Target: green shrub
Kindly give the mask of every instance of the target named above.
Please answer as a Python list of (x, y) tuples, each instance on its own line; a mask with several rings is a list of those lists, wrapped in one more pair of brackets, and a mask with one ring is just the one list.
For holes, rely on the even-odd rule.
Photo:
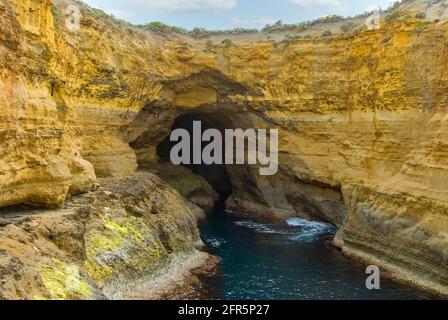
[(288, 42), (293, 42), (301, 39), (303, 37), (300, 35), (288, 35), (285, 37), (285, 41)]
[(424, 32), (428, 24), (428, 22), (421, 22), (419, 25), (414, 28), (413, 32), (418, 35), (419, 35), (423, 32)]
[(354, 23), (353, 22), (349, 22), (344, 24), (340, 27), (341, 31), (346, 32), (347, 32), (354, 27)]
[(231, 46), (232, 46), (233, 42), (229, 39), (224, 39), (222, 42), (222, 44), (225, 45), (223, 46), (227, 48)]
[(248, 33), (257, 33), (258, 31), (257, 29), (241, 28), (234, 28), (236, 29), (226, 30), (220, 31), (222, 30), (220, 30), (212, 32), (213, 33), (221, 34), (224, 33), (241, 34)]
[(391, 8), (393, 9), (397, 9), (400, 5), (402, 1), (400, 0), (401, 1), (396, 1), (392, 4)]
[(415, 18), (420, 19), (424, 19), (426, 18), (426, 14), (424, 12), (420, 12), (416, 14), (415, 17)]
[(185, 29), (173, 26), (168, 25), (161, 22), (155, 21), (157, 22), (151, 22), (140, 26), (142, 27), (153, 31), (159, 33), (167, 34), (168, 33), (184, 33), (188, 32)]
[(281, 31), (293, 28), (294, 26), (295, 25), (285, 24), (281, 21), (283, 20), (280, 20), (278, 21), (272, 25), (266, 25), (263, 29), (263, 31), (268, 32), (272, 32)]
[(385, 20), (388, 23), (390, 23), (396, 20), (400, 15), (401, 14), (397, 11), (394, 11), (386, 15)]
[(321, 35), (324, 37), (328, 37), (332, 35), (332, 32), (330, 30), (327, 30), (323, 31)]
[(316, 25), (321, 24), (343, 21), (345, 18), (341, 16), (337, 15), (328, 15), (330, 16), (323, 17), (294, 24), (285, 24), (280, 20), (272, 25), (266, 25), (262, 31), (267, 32), (286, 31), (288, 30), (305, 31)]
[(215, 52), (214, 51), (213, 48), (214, 50), (214, 44), (212, 40), (207, 40), (205, 44), (205, 48), (204, 52), (211, 53)]
[(205, 29), (203, 28), (195, 27), (193, 30), (188, 32), (188, 34), (192, 36), (194, 38), (198, 39), (210, 37), (210, 33)]
[(97, 8), (92, 8), (94, 7), (90, 8), (91, 13), (98, 17), (108, 19), (106, 18), (111, 18), (111, 15), (108, 14), (102, 10)]
[(344, 17), (343, 17), (339, 15), (330, 15), (328, 16), (316, 19), (312, 22), (315, 24), (323, 23), (327, 23), (338, 22), (344, 20)]
[[(201, 28), (197, 28), (196, 33), (200, 33), (204, 34), (208, 36), (213, 35), (239, 34), (252, 33), (257, 33), (260, 32), (256, 29), (241, 28), (237, 28), (226, 30), (206, 30)], [(195, 31), (190, 31), (191, 34)]]
[(60, 14), (58, 8), (53, 4), (52, 3), (50, 9), (53, 16), (53, 21), (55, 29), (56, 30), (58, 30), (58, 26), (61, 20)]
[(168, 33), (172, 31), (172, 27), (161, 22), (151, 22), (144, 25), (142, 26), (144, 27), (151, 30), (155, 32), (166, 33)]
[(174, 26), (170, 27), (172, 28), (172, 32), (184, 34), (188, 33), (187, 32), (187, 30), (183, 28)]

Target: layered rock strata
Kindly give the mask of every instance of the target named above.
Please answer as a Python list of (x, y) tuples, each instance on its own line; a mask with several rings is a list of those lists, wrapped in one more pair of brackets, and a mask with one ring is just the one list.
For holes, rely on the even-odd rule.
[[(125, 298), (140, 290), (142, 297), (157, 298), (158, 292), (165, 294), (163, 288), (171, 285), (170, 280), (173, 275), (182, 275), (206, 263), (210, 259), (208, 254), (197, 250), (203, 246), (197, 230), (196, 220), (181, 196), (158, 178), (149, 173), (140, 173), (126, 178), (102, 179), (94, 191), (69, 199), (62, 210), (45, 210), (5, 209), (1, 210), (0, 231), (0, 299), (112, 299)], [(183, 279), (176, 279), (177, 283)]]
[[(160, 34), (120, 22), (81, 5), (81, 28), (74, 32), (66, 29), (64, 8), (73, 2), (66, 0), (1, 0), (0, 5), (0, 193), (1, 207), (23, 204), (53, 207), (61, 206), (67, 197), (88, 191), (99, 177), (122, 177), (134, 175), (139, 163), (157, 162), (154, 148), (168, 135), (176, 117), (193, 112), (224, 114), (234, 127), (276, 128), (280, 130), (280, 172), (274, 177), (259, 177), (256, 168), (240, 167), (228, 168), (234, 190), (232, 202), (235, 206), (273, 216), (298, 215), (323, 219), (341, 227), (336, 242), (347, 254), (380, 264), (401, 278), (446, 294), (448, 290), (448, 81), (446, 69), (448, 62), (448, 9), (445, 1), (407, 1), (381, 20), (380, 29), (369, 30), (362, 26), (354, 30), (322, 37), (319, 29), (287, 41), (271, 41), (283, 37), (288, 33), (213, 36), (209, 39), (195, 39), (183, 34)], [(426, 12), (426, 19), (417, 18), (419, 12)], [(223, 37), (232, 38), (232, 42), (221, 43)]]

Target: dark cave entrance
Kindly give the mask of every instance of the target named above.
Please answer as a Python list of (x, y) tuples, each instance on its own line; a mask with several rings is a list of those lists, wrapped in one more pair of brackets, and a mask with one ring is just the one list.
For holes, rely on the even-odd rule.
[[(230, 197), (233, 192), (232, 183), (227, 168), (225, 164), (221, 165), (214, 164), (210, 165), (202, 164), (198, 165), (193, 164), (189, 165), (184, 165), (195, 174), (203, 177), (213, 188), (220, 195), (220, 202), (224, 202)], [(232, 122), (226, 115), (218, 113), (192, 113), (184, 115), (178, 117), (172, 127), (172, 130), (179, 129), (184, 129), (188, 131), (193, 140), (193, 125), (194, 121), (200, 121), (202, 125), (202, 130), (201, 134), (208, 129), (217, 129), (224, 135), (224, 130), (233, 128)], [(170, 142), (170, 136), (168, 136), (157, 146), (157, 154), (160, 162), (171, 162), (170, 157), (171, 148), (178, 142)], [(193, 154), (193, 141), (191, 141), (190, 146), (191, 154)], [(202, 145), (203, 147), (209, 143), (203, 141)], [(223, 144), (223, 157), (225, 157), (224, 150), (224, 141)]]

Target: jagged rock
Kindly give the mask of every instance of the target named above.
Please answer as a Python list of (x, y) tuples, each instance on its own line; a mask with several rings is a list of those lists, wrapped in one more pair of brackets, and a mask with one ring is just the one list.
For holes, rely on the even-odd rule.
[[(147, 286), (157, 275), (162, 276), (167, 273), (182, 273), (199, 267), (204, 263), (208, 263), (208, 254), (200, 252), (196, 249), (203, 246), (199, 236), (195, 218), (178, 193), (150, 173), (140, 173), (126, 178), (102, 180), (96, 191), (75, 197), (67, 202), (64, 209), (49, 211), (17, 211), (12, 214), (22, 218), (11, 220), (0, 228), (0, 298), (9, 299), (109, 299), (124, 298), (140, 288), (142, 296), (146, 293), (148, 298), (156, 298), (156, 293), (169, 283), (160, 282), (157, 286)], [(138, 216), (128, 210), (130, 205), (141, 208)], [(6, 208), (1, 214), (8, 216)]]

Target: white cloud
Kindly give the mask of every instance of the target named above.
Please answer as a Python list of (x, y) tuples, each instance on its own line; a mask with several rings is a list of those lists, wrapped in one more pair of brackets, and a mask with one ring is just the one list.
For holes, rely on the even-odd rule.
[(237, 5), (236, 0), (128, 0), (127, 2), (138, 6), (147, 9), (151, 10), (155, 12), (205, 12), (221, 10), (227, 10), (235, 8)]
[(289, 0), (291, 1), (297, 5), (301, 7), (307, 8), (322, 7), (342, 7), (345, 5), (339, 0)]

